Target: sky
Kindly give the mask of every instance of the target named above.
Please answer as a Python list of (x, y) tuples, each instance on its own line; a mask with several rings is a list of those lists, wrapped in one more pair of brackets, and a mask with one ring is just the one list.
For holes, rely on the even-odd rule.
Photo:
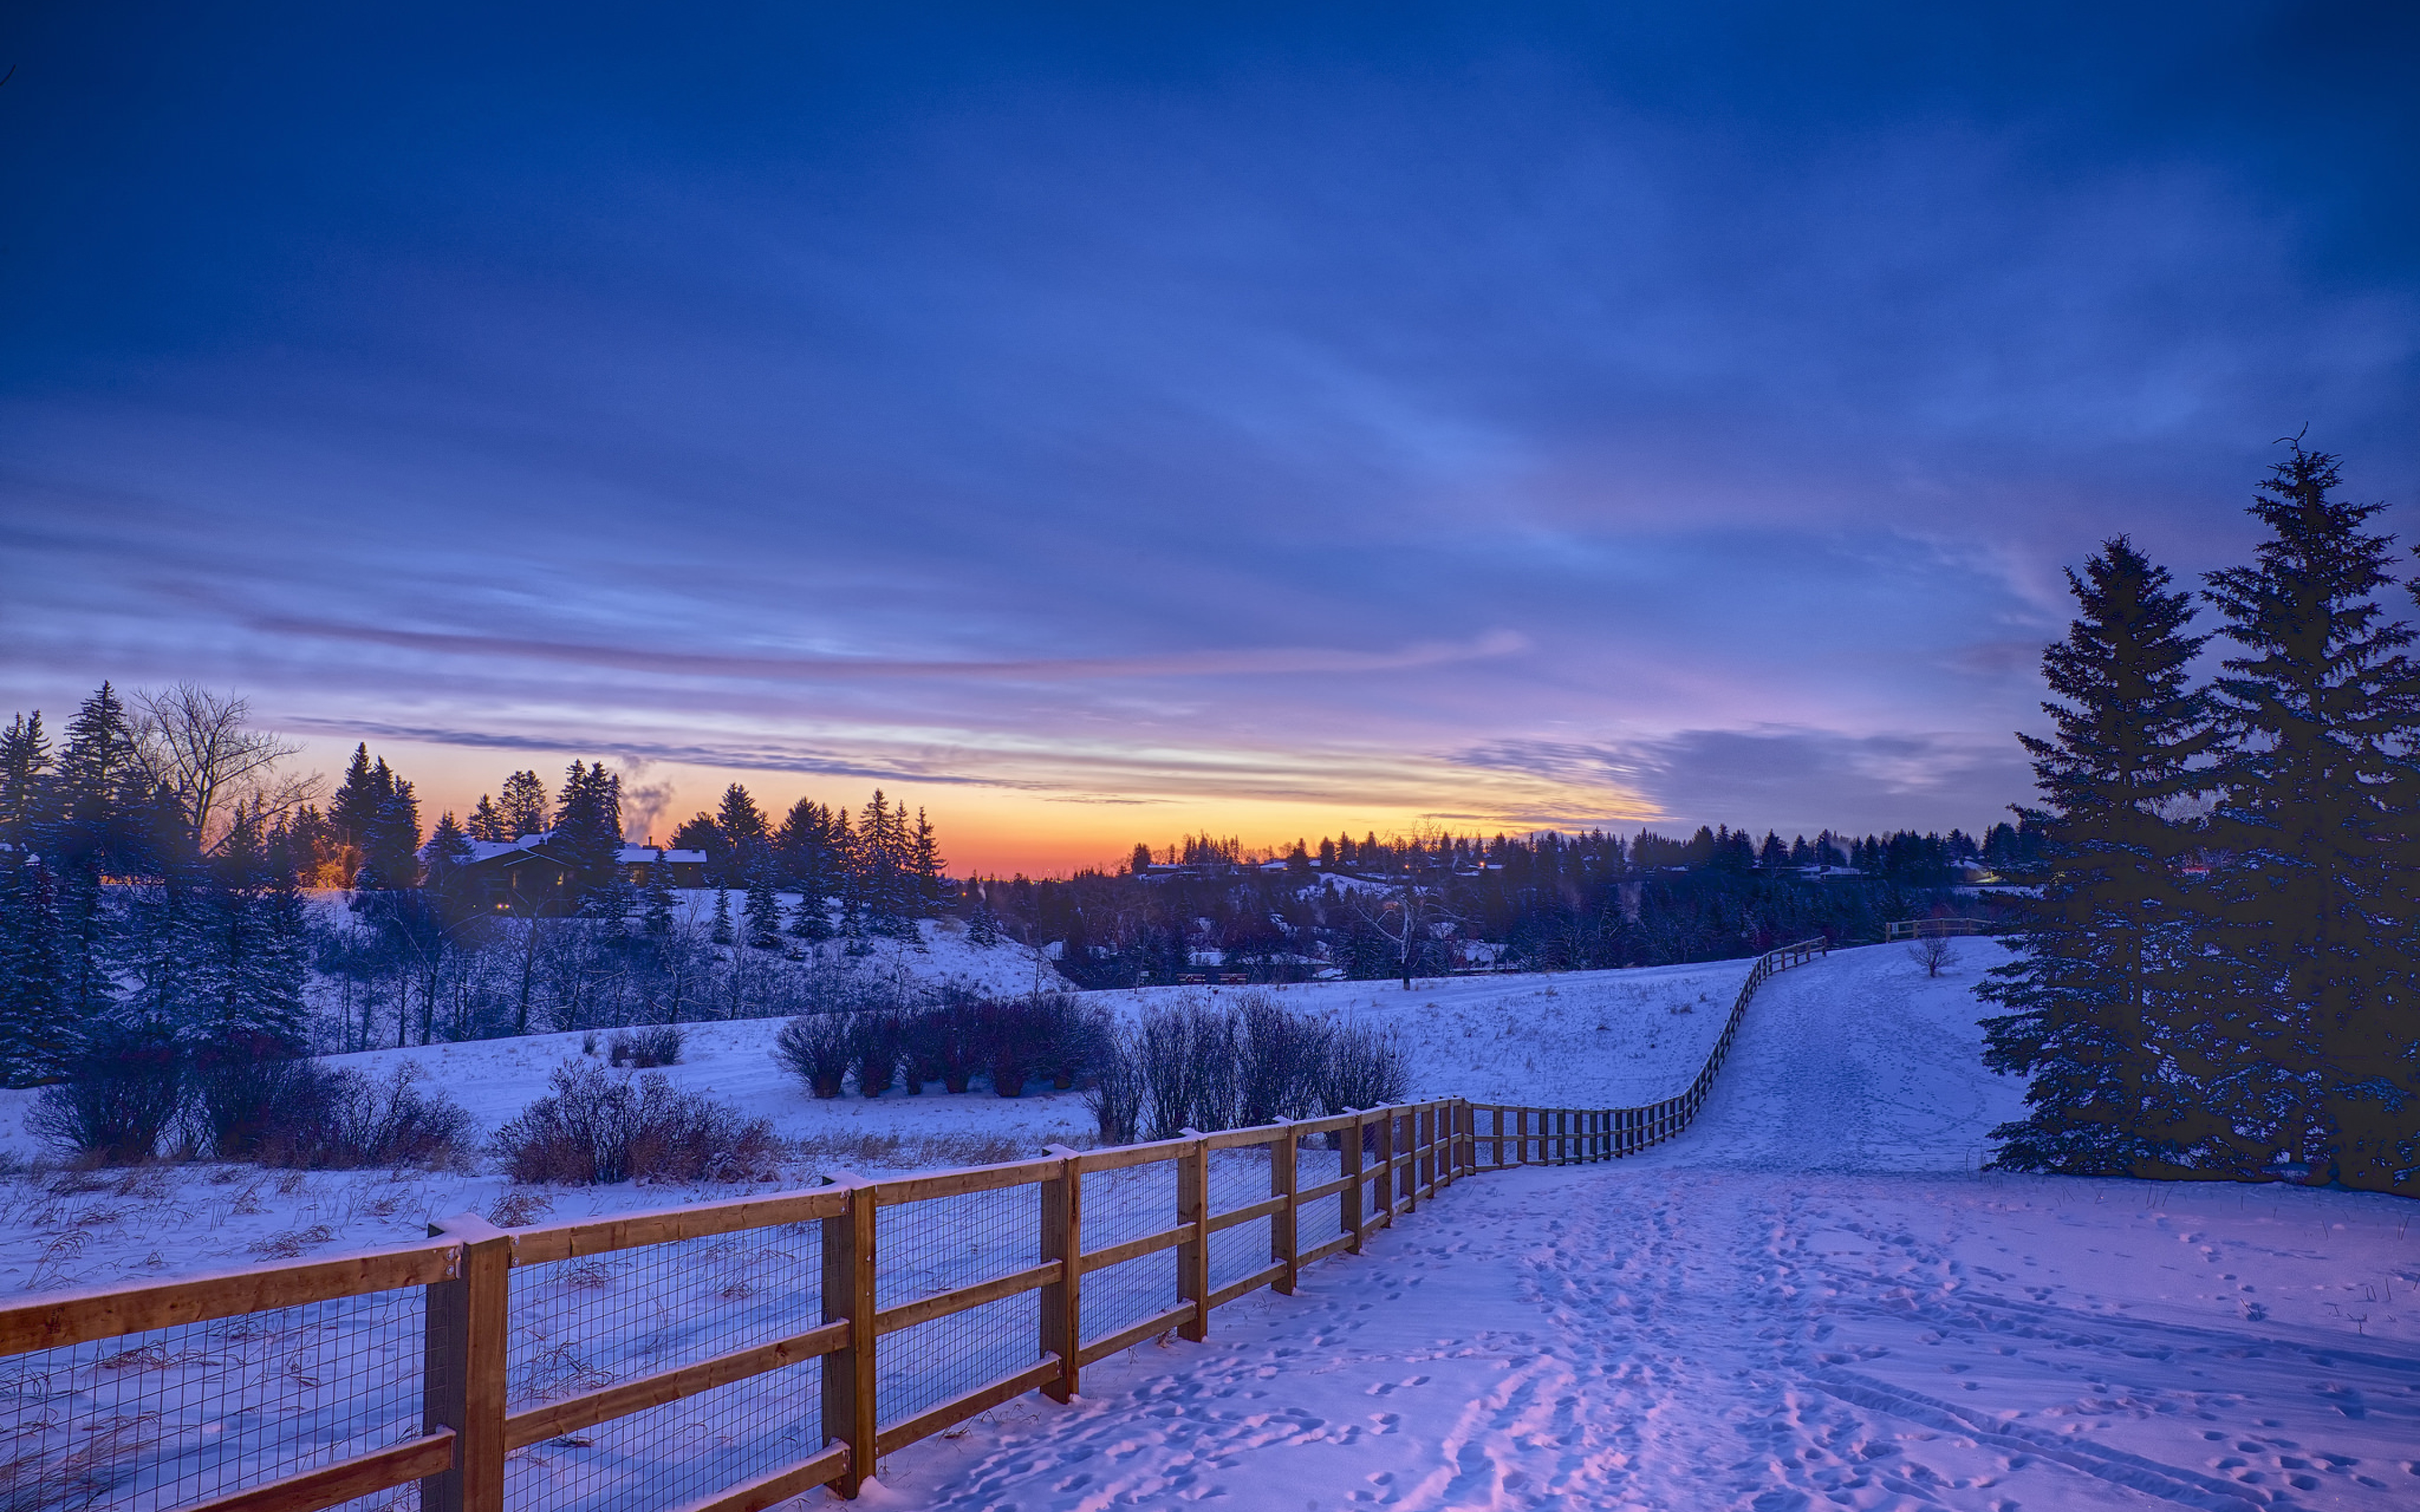
[(427, 813), (466, 807), (511, 769), (603, 758), (624, 774), (635, 831), (662, 834), (737, 779), (777, 809), (802, 795), (855, 807), (876, 786), (929, 810), (959, 871), (1055, 872), (1202, 830), (1255, 845), (1375, 829), (1982, 827), (2031, 792), (2013, 731), (2040, 726), (2038, 654), (2069, 617), (2061, 571), (2121, 531), (2186, 579), (2249, 552), (2249, 493), (2290, 434), (2345, 457), (2348, 486), (2412, 540), (2420, 491), (2420, 13), (2390, 6), (1628, 7), (31, 6), (1, 17), (0, 710), (41, 708), (55, 727), (100, 680), (233, 690), (331, 775), (364, 740), (416, 783)]

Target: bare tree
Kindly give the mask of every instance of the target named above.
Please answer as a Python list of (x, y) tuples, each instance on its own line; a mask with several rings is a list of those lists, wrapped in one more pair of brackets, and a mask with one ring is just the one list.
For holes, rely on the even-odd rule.
[(1353, 909), (1387, 942), (1398, 966), (1404, 991), (1409, 991), (1423, 963), (1422, 957), (1438, 942), (1440, 927), (1461, 921), (1442, 905), (1442, 889), (1423, 888), (1408, 869), (1398, 886), (1381, 899), (1367, 898), (1357, 892), (1351, 897)]
[(1910, 956), (1925, 968), (1929, 979), (1938, 977), (1954, 958), (1954, 951), (1947, 938), (1939, 934), (1927, 934), (1910, 948)]
[(249, 810), (264, 821), (287, 812), (314, 795), (319, 776), (280, 773), (279, 764), (302, 750), (272, 733), (250, 728), (248, 700), (220, 696), (195, 684), (178, 683), (163, 689), (135, 694), (136, 741), (148, 778), (173, 792), (198, 841), (209, 851), (223, 843), (238, 810)]

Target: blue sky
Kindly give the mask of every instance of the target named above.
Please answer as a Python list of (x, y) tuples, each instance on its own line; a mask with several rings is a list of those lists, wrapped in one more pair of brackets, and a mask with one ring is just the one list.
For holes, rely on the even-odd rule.
[(90, 685), (194, 679), (241, 691), (326, 768), (365, 737), (453, 807), (515, 766), (606, 754), (677, 819), (737, 775), (765, 794), (852, 802), (876, 782), (932, 806), (969, 864), (1051, 868), (1203, 826), (1257, 842), (1342, 828), (1715, 822), (1796, 829), (1985, 825), (2026, 788), (2011, 730), (2039, 722), (2035, 656), (2067, 615), (2057, 572), (2120, 529), (2185, 575), (2247, 549), (2243, 501), (2285, 433), (2344, 454), (2353, 492), (2408, 507), (2420, 493), (2420, 146), (2412, 13), (2385, 6), (2078, 8), (459, 8), (31, 7), (0, 24), (0, 697), (61, 717)]

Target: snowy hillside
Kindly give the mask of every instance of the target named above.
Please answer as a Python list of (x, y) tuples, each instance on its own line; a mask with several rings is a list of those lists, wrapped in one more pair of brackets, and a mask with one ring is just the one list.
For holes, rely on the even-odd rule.
[[(1685, 1086), (1719, 1032), (1747, 964), (1732, 962), (1645, 971), (1421, 980), (1409, 995), (1394, 983), (1322, 983), (1276, 990), (1297, 1011), (1359, 1019), (1396, 1030), (1411, 1062), (1415, 1096), (1462, 1095), (1530, 1103), (1590, 1106), (1651, 1101)], [(428, 1217), (498, 1211), (512, 1184), (495, 1173), (262, 1172), (248, 1166), (194, 1165), (94, 1177), (95, 1191), (59, 1198), (49, 1177), (0, 1180), (0, 1288), (54, 1287), (243, 1264), (270, 1248), (326, 1253), (419, 1237)], [(815, 1102), (770, 1058), (778, 1019), (689, 1025), (682, 1061), (661, 1074), (768, 1119), (792, 1149), (784, 1183), (809, 1184), (832, 1168), (872, 1173), (1023, 1158), (1053, 1141), (1090, 1141), (1094, 1124), (1078, 1091), (1003, 1099), (985, 1091)], [(483, 1137), (545, 1092), (552, 1070), (612, 1038), (577, 1032), (330, 1056), (328, 1062), (384, 1076), (399, 1064), (415, 1067), (474, 1117)], [(750, 1189), (623, 1185), (521, 1192), (504, 1209), (567, 1217), (675, 1204)], [(928, 925), (927, 950), (886, 944), (898, 970), (964, 974), (987, 964), (1003, 975), (1032, 971), (1032, 956), (1008, 946), (981, 950)], [(23, 1165), (48, 1154), (23, 1128), (34, 1092), (0, 1090), (0, 1162)], [(1169, 988), (1086, 996), (1125, 1017), (1190, 995), (1225, 1002), (1235, 991)]]

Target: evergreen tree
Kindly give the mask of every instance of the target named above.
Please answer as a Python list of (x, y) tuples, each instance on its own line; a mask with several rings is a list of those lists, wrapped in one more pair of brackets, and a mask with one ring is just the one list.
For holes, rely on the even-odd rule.
[(709, 875), (719, 886), (746, 885), (765, 860), (772, 839), (764, 815), (744, 786), (735, 783), (728, 786), (719, 804), (714, 823), (725, 848), (719, 871)]
[(84, 1035), (109, 1016), (119, 997), (111, 961), (118, 942), (102, 879), (133, 872), (140, 846), (136, 811), (145, 795), (134, 790), (141, 766), (126, 708), (106, 681), (79, 707), (59, 762), (51, 815), (54, 827), (46, 849), (55, 856), (61, 1005), (68, 1034), (80, 1047)]
[(946, 860), (939, 854), (937, 834), (927, 818), (923, 809), (920, 807), (917, 811), (914, 826), (908, 838), (908, 852), (913, 882), (913, 903), (916, 917), (932, 917), (938, 913), (942, 900)]
[(645, 869), (644, 909), (643, 926), (647, 935), (658, 940), (668, 938), (674, 930), (675, 895), (671, 883), (671, 867), (663, 861), (659, 852)]
[(470, 911), (470, 902), (463, 894), (462, 870), (475, 858), (471, 840), (450, 810), (442, 814), (421, 853), (424, 888), (434, 896), (447, 918), (458, 918)]
[(49, 827), (50, 812), (48, 778), (52, 763), (50, 747), (39, 709), (28, 717), (20, 714), (0, 736), (0, 842), (23, 852), (38, 846), (41, 833)]
[(782, 946), (780, 909), (769, 863), (760, 863), (747, 886), (743, 907), (743, 917), (747, 942), (752, 949), (778, 949)]
[(2037, 813), (2050, 858), (2040, 899), (2024, 903), (2021, 930), (2009, 943), (2019, 958), (1996, 968), (1979, 995), (2011, 1011), (1986, 1021), (1988, 1065), (2027, 1077), (2027, 1117), (1994, 1129), (1999, 1166), (2075, 1174), (2146, 1174), (2175, 1160), (2179, 1090), (2165, 1071), (2171, 1023), (2190, 1017), (2194, 903), (2183, 888), (2180, 859), (2199, 839), (2169, 817), (2176, 805), (2210, 790), (2209, 759), (2219, 741), (2207, 696), (2189, 687), (2189, 666), (2208, 638), (2190, 634), (2191, 594), (2166, 591), (2171, 579), (2121, 536), (2110, 540), (2068, 584), (2081, 609), (2067, 637), (2043, 654), (2053, 737), (2021, 735), (2046, 806)]
[(622, 843), (619, 779), (597, 763), (586, 764), (577, 760), (570, 764), (551, 828), (551, 850), (570, 864), (582, 898), (591, 912), (609, 915), (616, 903), (626, 915), (629, 901), (617, 885), (624, 881), (619, 860)]
[(163, 941), (184, 954), (163, 995), (160, 1012), (173, 1015), (179, 1038), (199, 1051), (224, 1057), (295, 1055), (307, 1047), (307, 1012), (303, 992), (307, 954), (301, 903), (288, 869), (272, 861), (258, 811), (240, 810), (222, 847), (178, 893), (183, 917), (163, 917)]
[(412, 784), (393, 773), (380, 756), (372, 765), (367, 784), (369, 794), (368, 815), (359, 831), (360, 868), (353, 884), (358, 891), (416, 887), (421, 872), (418, 853), (422, 842), (417, 802)]
[(503, 841), (516, 841), (525, 836), (544, 835), (550, 828), (551, 803), (545, 784), (532, 769), (511, 772), (501, 787), (496, 811), (497, 832), (492, 838)]
[(348, 852), (346, 884), (350, 886), (351, 874), (359, 870), (365, 846), (377, 819), (380, 805), (391, 790), (391, 776), (383, 791), (373, 769), (365, 743), (361, 743), (351, 756), (346, 776), (328, 805), (327, 821), (339, 850)]
[(710, 934), (711, 943), (727, 946), (734, 944), (735, 940), (728, 888), (718, 888)]
[(66, 1070), (79, 1045), (62, 990), (64, 972), (56, 880), (42, 857), (22, 849), (0, 854), (0, 1086), (23, 1087), (54, 1079)]
[(489, 795), (482, 794), (464, 827), (470, 839), (489, 843), (506, 842), (519, 838), (506, 832), (507, 826), (504, 816)]
[(2208, 1084), (2211, 1112), (2198, 1132), (2239, 1169), (2259, 1169), (2281, 1156), (2307, 1164), (2313, 1180), (2406, 1190), (2415, 1167), (2415, 988), (2411, 939), (2413, 883), (2410, 759), (2420, 723), (2408, 626), (2389, 620), (2372, 594), (2391, 581), (2392, 539), (2364, 530), (2383, 506), (2331, 498), (2340, 480), (2337, 458), (2295, 444), (2250, 508), (2269, 532), (2252, 565), (2208, 574), (2208, 595), (2241, 654), (2228, 659), (2215, 689), (2236, 744), (2223, 768), (2224, 795), (2211, 839), (2239, 859), (2222, 874), (2226, 902), (2212, 942), (2226, 975), (2209, 985), (2214, 1023), (2190, 1071)]

